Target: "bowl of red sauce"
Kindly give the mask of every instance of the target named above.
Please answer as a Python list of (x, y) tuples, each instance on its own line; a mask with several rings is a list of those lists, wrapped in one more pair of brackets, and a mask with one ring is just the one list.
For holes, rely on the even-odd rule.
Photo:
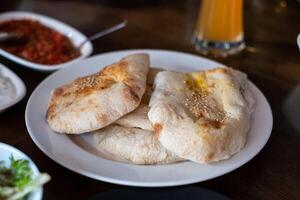
[(48, 72), (60, 69), (89, 56), (92, 52), (93, 48), (92, 43), (88, 41), (80, 48), (77, 47), (88, 38), (85, 35), (68, 25), (55, 19), (35, 13), (19, 11), (14, 11), (10, 12), (7, 12), (0, 14), (0, 32), (13, 33), (20, 36), (22, 40), (14, 41), (0, 42), (0, 55), (1, 55), (23, 66), (36, 70)]

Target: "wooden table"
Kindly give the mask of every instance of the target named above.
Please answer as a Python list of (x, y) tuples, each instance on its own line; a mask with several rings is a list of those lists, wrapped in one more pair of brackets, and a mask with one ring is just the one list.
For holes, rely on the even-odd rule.
[[(245, 51), (237, 55), (216, 60), (246, 72), (250, 78), (262, 91), (270, 102), (273, 111), (274, 119), (273, 131), (270, 139), (264, 149), (252, 160), (240, 168), (223, 176), (194, 185), (198, 187), (204, 187), (224, 194), (235, 199), (300, 199), (300, 193), (300, 81), (300, 54), (296, 42), (296, 37), (300, 30), (300, 4), (295, 0), (284, 1), (280, 0), (265, 1), (261, 0), (247, 0), (245, 4), (245, 35), (248, 47)], [(191, 39), (199, 4), (199, 0), (115, 0), (71, 1), (65, 0), (55, 1), (45, 0), (41, 1), (25, 0), (1, 0), (0, 11), (17, 10), (24, 10), (38, 12), (61, 20), (77, 28), (88, 35), (96, 32), (123, 18), (129, 21), (127, 28), (94, 42), (94, 54), (121, 49), (148, 48), (168, 49), (187, 52), (196, 54)], [(0, 141), (16, 147), (28, 154), (36, 163), (42, 171), (48, 172), (52, 177), (52, 181), (44, 187), (44, 199), (86, 199), (93, 196), (97, 193), (113, 188), (121, 188), (123, 187), (91, 179), (72, 172), (57, 164), (41, 152), (29, 137), (24, 123), (24, 113), (27, 100), (33, 90), (47, 75), (24, 68), (1, 57), (0, 62), (6, 65), (18, 74), (24, 81), (28, 89), (26, 97), (18, 104), (0, 115)]]

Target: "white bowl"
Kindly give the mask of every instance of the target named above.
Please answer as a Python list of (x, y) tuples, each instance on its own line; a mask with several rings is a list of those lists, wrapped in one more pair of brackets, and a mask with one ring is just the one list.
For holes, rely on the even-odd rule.
[[(87, 37), (79, 31), (64, 23), (55, 19), (49, 17), (34, 13), (21, 11), (12, 11), (8, 12), (0, 13), (0, 22), (9, 20), (18, 19), (25, 19), (23, 18), (37, 20), (42, 24), (68, 37), (76, 47), (77, 46), (87, 39)], [(61, 64), (51, 65), (40, 64), (29, 61), (14, 55), (4, 50), (0, 49), (0, 55), (1, 55), (17, 63), (27, 67), (33, 69), (40, 71), (49, 72), (54, 71), (72, 64), (77, 61), (87, 57), (92, 53), (93, 47), (90, 41), (88, 41), (82, 46), (81, 51), (81, 55), (78, 57), (67, 62)]]
[[(37, 176), (40, 173), (37, 167), (29, 157), (19, 150), (11, 146), (0, 142), (0, 161), (4, 161), (6, 163), (10, 163), (9, 158), (11, 155), (16, 159), (25, 159), (29, 160), (30, 164), (30, 166), (33, 172), (33, 176)], [(34, 191), (29, 194), (28, 199), (29, 200), (40, 200), (42, 199), (43, 189), (41, 186)]]
[(0, 63), (0, 74), (2, 74), (2, 76), (7, 77), (9, 78), (15, 87), (16, 91), (16, 95), (15, 96), (12, 100), (4, 104), (0, 105), (0, 113), (19, 102), (25, 95), (26, 93), (26, 88), (22, 80), (12, 71)]
[(297, 41), (299, 49), (300, 51), (300, 34), (299, 32), (297, 39)]

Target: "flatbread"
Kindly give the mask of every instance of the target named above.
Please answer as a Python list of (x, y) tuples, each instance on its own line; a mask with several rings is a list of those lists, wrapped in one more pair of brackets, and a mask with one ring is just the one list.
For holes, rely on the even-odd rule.
[(155, 130), (155, 133), (163, 146), (180, 157), (200, 163), (206, 163), (226, 159), (238, 152), (243, 148), (246, 142), (246, 136), (250, 126), (250, 120), (251, 114), (254, 109), (254, 99), (249, 88), (247, 77), (244, 73), (228, 68), (217, 68), (210, 70), (201, 72), (189, 73), (183, 73), (167, 71), (158, 73), (155, 79), (154, 88), (150, 101), (150, 109), (148, 116)]
[(166, 149), (160, 144), (158, 140), (155, 136), (153, 131), (141, 130), (143, 129), (135, 128), (122, 127), (118, 125), (109, 125), (109, 126), (97, 131), (93, 132), (93, 137), (96, 144), (97, 149), (102, 152), (112, 155), (113, 158), (117, 160), (126, 160), (131, 162), (135, 164), (147, 165), (152, 164), (163, 164), (176, 162), (182, 160)]
[(138, 128), (151, 131), (155, 131), (154, 130), (151, 123), (148, 118), (148, 116), (149, 106), (145, 104), (141, 104), (137, 109), (123, 117), (116, 121), (115, 123), (121, 126), (126, 127), (131, 127)]
[(148, 118), (149, 106), (148, 106), (151, 95), (153, 90), (152, 87), (155, 77), (158, 72), (163, 71), (162, 69), (154, 68), (150, 68), (147, 78), (147, 84), (146, 91), (142, 98), (140, 106), (135, 110), (119, 119), (115, 122), (115, 123), (124, 127), (133, 127), (140, 128), (146, 130), (154, 131), (154, 130)]
[(142, 98), (140, 106), (136, 109), (118, 120), (113, 124), (103, 129), (93, 132), (93, 136), (98, 150), (107, 154), (110, 154), (112, 158), (119, 161), (124, 160), (137, 164), (147, 165), (154, 164), (162, 164), (171, 163), (183, 160), (164, 148), (157, 139), (154, 134), (153, 128), (148, 118), (149, 105), (148, 105), (152, 91), (153, 79), (161, 69), (150, 69), (148, 74), (146, 91)]
[(52, 130), (62, 133), (78, 134), (95, 130), (105, 127), (121, 117), (137, 108), (145, 91), (146, 85), (146, 79), (149, 68), (149, 56), (146, 54), (135, 54), (126, 57), (115, 63), (106, 67), (97, 73), (85, 77), (81, 77), (67, 84), (55, 89), (52, 93), (46, 117), (48, 123)]

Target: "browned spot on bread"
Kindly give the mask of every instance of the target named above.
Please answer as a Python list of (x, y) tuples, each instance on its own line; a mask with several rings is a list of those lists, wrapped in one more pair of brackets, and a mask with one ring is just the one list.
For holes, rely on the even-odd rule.
[(68, 91), (64, 91), (60, 96), (61, 97), (66, 97), (71, 96), (72, 93)]
[(107, 124), (108, 120), (108, 116), (104, 114), (100, 114), (96, 116), (97, 121), (102, 124)]
[(46, 113), (46, 119), (48, 120), (52, 120), (54, 116), (54, 112), (55, 106), (54, 104), (50, 104)]
[(60, 88), (56, 88), (53, 93), (53, 96), (59, 96), (64, 92), (64, 88), (62, 87), (58, 87)]
[(224, 125), (223, 121), (220, 121), (212, 120), (207, 122), (209, 123), (209, 124), (215, 128), (219, 129)]
[(140, 98), (132, 88), (128, 87), (126, 87), (125, 89), (124, 87), (123, 93), (126, 100), (126, 101), (129, 100), (127, 101), (132, 101), (136, 103), (138, 103), (140, 100)]
[(206, 162), (207, 162), (211, 161), (212, 157), (213, 159), (214, 153), (211, 152), (209, 153), (208, 154), (204, 156), (203, 160)]
[(204, 123), (203, 120), (200, 125), (201, 125), (202, 128), (208, 128), (212, 127), (218, 129), (222, 128), (224, 125), (224, 121), (208, 120), (207, 119)]
[(163, 125), (158, 123), (155, 123), (153, 127), (154, 129), (155, 134), (158, 138), (160, 134), (163, 127)]
[(71, 93), (69, 92), (71, 87), (73, 87), (69, 84), (66, 84), (57, 88), (53, 91), (52, 98), (54, 99), (58, 98), (62, 96), (67, 96)]
[[(141, 87), (137, 86), (139, 85), (133, 84), (132, 83), (131, 88), (132, 90), (137, 91), (141, 90)], [(127, 85), (129, 85), (128, 83)]]

